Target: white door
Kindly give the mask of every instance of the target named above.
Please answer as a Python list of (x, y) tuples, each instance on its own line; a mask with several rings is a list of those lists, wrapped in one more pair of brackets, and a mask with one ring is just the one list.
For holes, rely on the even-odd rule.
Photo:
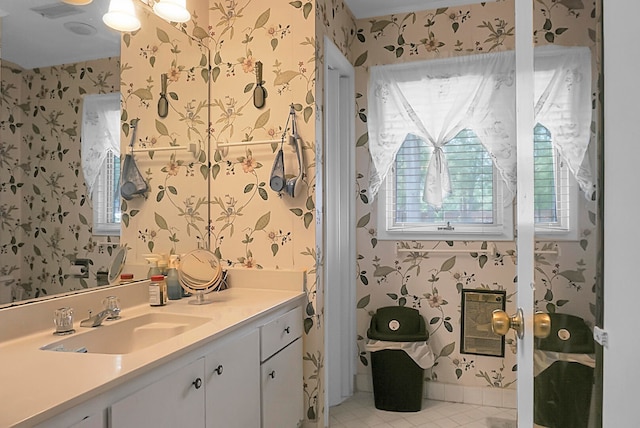
[(303, 374), (302, 361), (300, 357), (302, 353), (302, 339), (298, 338), (264, 362), (260, 365), (261, 379), (261, 390), (262, 396), (261, 400), (262, 428), (292, 428), (299, 427), (304, 418), (303, 411), (303, 387), (302, 382)]
[(205, 415), (207, 428), (237, 428), (256, 427), (260, 425), (260, 337), (257, 329), (246, 335), (236, 339), (217, 348), (205, 357)]
[(518, 379), (517, 386), (518, 416), (518, 428), (533, 427), (533, 352), (534, 348), (533, 335), (534, 292), (534, 208), (533, 199), (534, 191), (533, 148), (534, 108), (533, 73), (534, 64), (533, 57), (533, 10), (530, 2), (516, 2), (515, 16), (516, 26), (516, 107), (518, 177), (517, 184), (517, 245), (516, 249), (518, 257), (517, 272), (517, 305), (522, 311), (523, 337), (518, 339), (517, 348)]
[[(640, 239), (638, 215), (640, 203), (636, 189), (640, 181), (640, 138), (636, 124), (640, 115), (638, 104), (640, 97), (640, 46), (637, 42), (640, 34), (636, 21), (640, 13), (640, 2), (603, 2), (604, 124), (604, 197), (604, 330), (607, 336), (603, 359), (603, 384), (602, 427), (638, 427), (637, 404), (637, 390), (640, 383), (640, 373), (635, 362), (640, 352), (634, 316), (640, 301), (640, 287), (637, 283), (638, 245)], [(529, 427), (533, 426), (532, 341), (531, 333), (533, 328), (531, 292), (528, 281), (532, 279), (533, 259), (526, 254), (534, 248), (529, 244), (528, 208), (519, 206), (519, 226), (518, 305), (523, 308), (526, 335), (523, 340), (519, 341), (518, 370), (518, 427)], [(525, 161), (518, 170), (519, 192), (518, 204), (527, 204), (526, 193), (530, 191), (528, 180), (520, 180), (529, 174)], [(522, 93), (522, 99), (518, 100), (518, 114), (525, 118), (520, 124), (524, 133), (518, 135), (528, 141), (526, 119), (529, 115), (527, 95)], [(516, 5), (516, 28), (528, 31), (528, 8), (521, 3)], [(525, 73), (520, 76), (523, 88), (527, 86)], [(520, 65), (528, 68), (527, 59), (521, 59)], [(526, 50), (526, 40), (517, 48)]]
[(203, 386), (204, 358), (200, 358), (115, 403), (111, 406), (110, 427), (115, 428), (164, 427), (203, 427), (205, 423), (205, 394)]
[(636, 362), (640, 351), (635, 318), (640, 300), (640, 287), (637, 277), (639, 232), (638, 214), (640, 210), (638, 186), (640, 182), (640, 139), (637, 129), (640, 112), (638, 105), (640, 98), (639, 72), (640, 68), (640, 30), (636, 22), (640, 12), (640, 3), (627, 1), (604, 1), (604, 83), (605, 87), (604, 140), (605, 163), (604, 260), (604, 328), (608, 333), (608, 347), (604, 348), (603, 427), (638, 427), (637, 404), (637, 390), (640, 383), (640, 372)]
[[(325, 232), (324, 280), (325, 300), (324, 310), (325, 330), (325, 382), (326, 388), (325, 409), (341, 403), (353, 394), (356, 365), (355, 290), (355, 273), (356, 259), (354, 218), (355, 214), (355, 147), (353, 125), (355, 110), (354, 69), (336, 47), (325, 37), (325, 99), (324, 108), (325, 130), (325, 179)], [(328, 423), (328, 412), (325, 412), (325, 423)]]

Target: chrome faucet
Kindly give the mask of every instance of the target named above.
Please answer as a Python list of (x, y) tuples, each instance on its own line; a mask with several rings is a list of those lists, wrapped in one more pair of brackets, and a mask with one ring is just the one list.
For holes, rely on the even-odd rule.
[(120, 315), (120, 311), (119, 307), (114, 309), (106, 309), (100, 312), (96, 316), (91, 316), (91, 312), (89, 312), (89, 318), (81, 321), (80, 326), (83, 327), (96, 327), (101, 325), (103, 321), (109, 317), (116, 318)]

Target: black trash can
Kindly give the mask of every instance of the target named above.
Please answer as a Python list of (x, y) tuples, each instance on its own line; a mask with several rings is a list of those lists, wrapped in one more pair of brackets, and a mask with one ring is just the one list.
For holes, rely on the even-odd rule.
[(534, 377), (534, 423), (551, 428), (588, 428), (594, 374), (594, 368), (591, 363), (594, 359), (589, 355), (595, 353), (595, 346), (591, 330), (580, 317), (557, 313), (549, 315), (551, 319), (551, 331), (548, 337), (543, 339), (536, 339), (536, 372), (540, 372)]
[[(375, 407), (381, 410), (404, 412), (416, 412), (421, 410), (424, 379), (424, 371), (405, 351), (398, 349), (383, 349), (371, 353), (371, 361)], [(395, 306), (379, 308), (373, 316), (367, 333), (368, 339), (392, 342), (426, 342), (428, 335), (424, 319), (416, 309)]]

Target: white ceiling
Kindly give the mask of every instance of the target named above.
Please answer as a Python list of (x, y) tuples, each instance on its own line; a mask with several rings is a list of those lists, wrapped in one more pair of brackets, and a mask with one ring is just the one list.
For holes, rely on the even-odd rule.
[[(482, 0), (344, 0), (347, 5), (357, 19), (367, 18), (392, 14), (412, 12), (439, 8), (442, 7), (452, 7), (471, 4), (480, 3)], [(488, 0), (490, 2), (496, 0)]]
[[(95, 0), (86, 6), (71, 6), (71, 14), (55, 18), (48, 18), (30, 9), (42, 6), (69, 6), (58, 0), (0, 0), (0, 11), (2, 31), (1, 36), (1, 57), (26, 69), (71, 63), (87, 60), (120, 55), (120, 34), (106, 27), (101, 18), (108, 8), (109, 0)], [(94, 35), (77, 35), (64, 28), (64, 23), (74, 23), (89, 24), (97, 30)]]
[[(87, 6), (74, 6), (76, 13), (54, 19), (45, 17), (31, 9), (42, 6), (66, 5), (60, 0), (0, 0), (1, 34), (1, 57), (26, 69), (71, 63), (87, 60), (120, 55), (120, 34), (104, 25), (101, 18), (108, 8), (109, 0), (95, 0)], [(452, 7), (467, 4), (480, 3), (480, 0), (344, 0), (357, 19), (445, 7)], [(90, 25), (96, 29), (95, 35), (77, 35), (64, 28), (64, 23), (77, 22)]]

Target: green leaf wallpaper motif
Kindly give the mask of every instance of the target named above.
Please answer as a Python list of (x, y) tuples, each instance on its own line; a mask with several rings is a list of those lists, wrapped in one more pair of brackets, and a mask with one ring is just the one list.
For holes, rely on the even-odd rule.
[[(109, 245), (98, 245), (98, 241), (108, 241), (103, 237), (97, 238), (92, 235), (92, 205), (87, 195), (80, 163), (80, 130), (82, 97), (87, 94), (107, 93), (119, 90), (119, 58), (107, 58), (98, 60), (27, 70), (5, 61), (1, 68), (0, 156), (0, 275), (12, 275), (17, 281), (19, 289), (14, 297), (32, 298), (95, 286), (97, 272), (108, 268), (113, 247)], [(68, 274), (68, 268), (77, 257), (90, 259), (89, 278), (76, 278)]]
[[(399, 305), (417, 308), (425, 318), (430, 336), (429, 342), (437, 362), (426, 374), (427, 380), (460, 385), (502, 388), (512, 387), (516, 379), (515, 337), (509, 333), (506, 339), (507, 351), (504, 358), (460, 354), (460, 301), (462, 288), (507, 290), (507, 312), (514, 313), (516, 306), (516, 262), (515, 243), (504, 242), (496, 243), (498, 252), (485, 254), (477, 251), (495, 244), (488, 242), (445, 242), (379, 241), (375, 239), (377, 223), (377, 200), (372, 205), (367, 190), (369, 163), (367, 127), (367, 93), (368, 67), (376, 65), (513, 49), (515, 36), (514, 19), (514, 2), (509, 0), (452, 8), (444, 8), (358, 20), (351, 57), (356, 71), (356, 102), (357, 212), (356, 216), (357, 250), (357, 326), (359, 357), (358, 374), (369, 375), (368, 354), (362, 353), (370, 317), (378, 307)], [(539, 310), (565, 312), (580, 316), (593, 323), (593, 311), (596, 251), (594, 203), (583, 201), (580, 222), (580, 236), (577, 242), (539, 242), (536, 248), (546, 251), (560, 249), (560, 257), (550, 254), (536, 254), (536, 305)], [(537, 44), (556, 43), (596, 47), (591, 33), (595, 30), (596, 17), (573, 2), (556, 2), (536, 0), (534, 29)], [(434, 248), (461, 249), (458, 255), (414, 251)], [(409, 252), (397, 253), (395, 248), (400, 248)], [(553, 38), (544, 36), (546, 32), (553, 33)]]
[[(321, 263), (321, 253), (316, 243), (318, 216), (321, 212), (316, 199), (316, 160), (321, 149), (317, 144), (318, 128), (316, 110), (321, 107), (321, 88), (316, 85), (322, 65), (317, 58), (325, 32), (334, 31), (312, 25), (319, 14), (339, 4), (335, 0), (318, 2), (318, 11), (314, 12), (314, 1), (291, 2), (286, 0), (264, 4), (249, 0), (235, 2), (214, 2), (210, 3), (209, 20), (212, 24), (207, 37), (203, 39), (211, 48), (211, 151), (210, 176), (211, 222), (208, 229), (212, 248), (227, 265), (242, 268), (267, 269), (307, 269), (307, 277), (304, 328), (305, 414), (309, 420), (322, 420), (323, 378), (322, 310), (315, 298), (322, 283), (317, 268)], [(283, 133), (287, 136), (283, 145), (286, 179), (297, 175), (296, 155), (288, 142), (287, 120), (291, 104), (296, 114), (298, 129), (303, 145), (304, 168), (301, 187), (294, 198), (274, 192), (269, 186), (269, 177), (276, 153), (280, 149)], [(263, 86), (267, 92), (265, 107), (259, 109), (254, 108), (252, 93), (256, 83), (255, 67), (257, 60), (263, 64)], [(345, 27), (335, 25), (341, 21), (352, 22), (347, 10), (339, 7), (327, 22), (334, 26), (339, 36)], [(274, 144), (218, 147), (218, 143), (231, 142), (273, 140)]]
[[(153, 15), (147, 8), (140, 13), (143, 24), (140, 30), (123, 36), (123, 42), (128, 48), (122, 51), (121, 84), (122, 89), (121, 144), (122, 153), (128, 153), (131, 136), (131, 125), (136, 124), (134, 148), (150, 151), (135, 153), (135, 160), (150, 189), (145, 198), (137, 197), (122, 204), (123, 233), (122, 240), (130, 249), (128, 259), (144, 265), (144, 253), (178, 254), (187, 252), (208, 242), (208, 194), (209, 164), (207, 159), (209, 114), (207, 95), (209, 87), (208, 52), (205, 46), (187, 35), (188, 26), (197, 27), (197, 14), (183, 27), (176, 28)], [(167, 88), (169, 112), (166, 118), (159, 118), (156, 108), (160, 94), (161, 74), (167, 74)], [(157, 151), (152, 149), (171, 147), (177, 150)]]

